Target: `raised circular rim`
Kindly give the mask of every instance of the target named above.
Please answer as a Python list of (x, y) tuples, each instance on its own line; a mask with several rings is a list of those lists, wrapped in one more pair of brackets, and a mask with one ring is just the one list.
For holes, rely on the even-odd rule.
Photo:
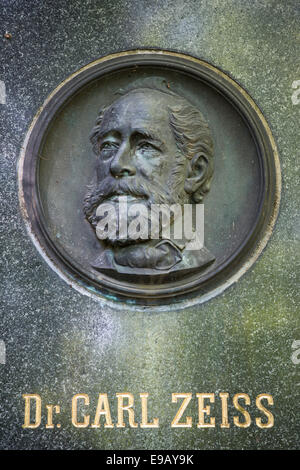
[[(176, 302), (198, 294), (200, 303), (208, 300), (221, 292), (235, 282), (251, 267), (263, 250), (271, 235), (278, 215), (281, 189), (281, 177), (279, 157), (276, 145), (270, 129), (262, 113), (254, 101), (242, 87), (222, 71), (203, 60), (184, 54), (163, 50), (148, 50), (141, 49), (121, 52), (109, 55), (92, 62), (71, 75), (59, 85), (48, 97), (35, 116), (26, 135), (21, 151), (18, 166), (19, 198), (21, 210), (28, 231), (36, 247), (50, 266), (67, 282), (82, 292), (89, 295), (141, 305), (155, 305), (169, 303), (171, 297), (176, 296)], [(83, 272), (75, 260), (71, 259), (55, 246), (44, 227), (37, 187), (38, 157), (40, 145), (50, 123), (69, 99), (86, 85), (108, 73), (134, 66), (160, 66), (182, 71), (200, 79), (220, 93), (237, 109), (247, 124), (258, 147), (263, 172), (264, 190), (260, 208), (255, 225), (241, 245), (241, 249), (236, 250), (213, 274), (199, 280), (187, 281), (174, 288), (150, 288), (145, 292), (142, 288), (129, 286), (111, 278), (101, 280)]]

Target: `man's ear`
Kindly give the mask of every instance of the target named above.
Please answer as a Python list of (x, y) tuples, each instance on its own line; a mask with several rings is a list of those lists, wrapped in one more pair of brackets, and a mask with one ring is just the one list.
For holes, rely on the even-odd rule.
[(185, 191), (192, 196), (193, 200), (197, 203), (201, 202), (203, 197), (203, 193), (201, 190), (206, 181), (209, 171), (209, 162), (207, 157), (205, 153), (197, 153), (188, 164), (187, 169), (187, 175), (184, 187)]

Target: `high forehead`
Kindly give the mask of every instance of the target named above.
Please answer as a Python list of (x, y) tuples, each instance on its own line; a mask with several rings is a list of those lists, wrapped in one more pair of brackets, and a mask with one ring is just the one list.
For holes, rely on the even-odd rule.
[(157, 130), (169, 128), (169, 108), (170, 102), (174, 103), (174, 99), (172, 96), (157, 90), (141, 89), (136, 91), (130, 92), (119, 99), (112, 104), (105, 113), (101, 127), (102, 134), (112, 129), (121, 129), (129, 126), (132, 128), (149, 127), (153, 130)]

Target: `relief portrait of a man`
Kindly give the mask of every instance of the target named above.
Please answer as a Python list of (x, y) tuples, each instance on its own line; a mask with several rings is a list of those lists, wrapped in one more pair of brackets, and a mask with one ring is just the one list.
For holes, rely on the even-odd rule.
[[(137, 237), (122, 234), (118, 222), (113, 233), (103, 237), (100, 227), (103, 214), (102, 208), (109, 203), (122, 218), (120, 202), (126, 197), (126, 210), (135, 204), (148, 208), (154, 205), (165, 207), (175, 206), (183, 209), (190, 205), (202, 204), (205, 195), (209, 192), (214, 170), (213, 157), (213, 142), (210, 129), (201, 112), (183, 97), (165, 88), (142, 85), (126, 91), (111, 104), (101, 109), (90, 137), (94, 152), (97, 157), (95, 174), (84, 199), (84, 215), (94, 229), (102, 248), (98, 257), (90, 262), (95, 270), (112, 274), (138, 277), (142, 281), (147, 278), (174, 279), (187, 273), (209, 270), (216, 259), (204, 245), (199, 245), (199, 249), (187, 249), (192, 239), (197, 239), (197, 233), (194, 226), (188, 238), (184, 232), (179, 239), (171, 235), (165, 237), (160, 227), (154, 239), (150, 234)], [(144, 226), (148, 226), (149, 216), (144, 215)], [(170, 225), (174, 224), (175, 217), (171, 217)], [(129, 215), (126, 224), (133, 220)]]

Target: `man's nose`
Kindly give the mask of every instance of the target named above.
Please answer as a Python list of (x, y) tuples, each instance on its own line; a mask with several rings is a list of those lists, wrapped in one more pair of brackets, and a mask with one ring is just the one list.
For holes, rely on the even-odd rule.
[(118, 150), (113, 159), (111, 163), (110, 170), (112, 175), (117, 178), (119, 177), (132, 176), (136, 174), (136, 170), (132, 160), (130, 145), (129, 143), (123, 143)]

